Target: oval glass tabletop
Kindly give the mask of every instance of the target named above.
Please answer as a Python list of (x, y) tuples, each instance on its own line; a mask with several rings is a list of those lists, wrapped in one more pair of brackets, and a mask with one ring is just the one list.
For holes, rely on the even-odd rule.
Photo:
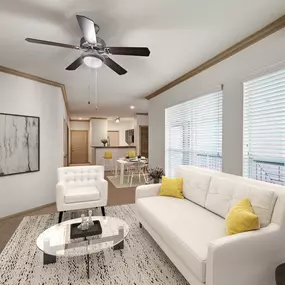
[(77, 256), (95, 253), (115, 246), (123, 241), (129, 232), (129, 227), (127, 223), (119, 218), (111, 217), (93, 216), (91, 219), (100, 221), (102, 229), (102, 234), (88, 237), (86, 239), (82, 238), (72, 239), (70, 238), (71, 224), (80, 223), (82, 218), (80, 218), (69, 220), (53, 226), (49, 228), (39, 235), (37, 239), (37, 247), (46, 254), (56, 256)]

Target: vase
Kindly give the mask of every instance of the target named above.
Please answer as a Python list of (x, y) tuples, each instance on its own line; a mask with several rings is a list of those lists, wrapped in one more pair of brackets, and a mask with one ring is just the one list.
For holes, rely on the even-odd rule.
[(154, 184), (158, 184), (160, 179), (158, 178), (154, 178), (153, 181)]

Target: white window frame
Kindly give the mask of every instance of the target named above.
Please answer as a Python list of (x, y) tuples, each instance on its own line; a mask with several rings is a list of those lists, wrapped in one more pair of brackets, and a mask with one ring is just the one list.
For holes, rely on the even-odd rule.
[[(191, 165), (213, 169), (218, 171), (222, 171), (222, 137), (223, 105), (223, 93), (220, 89), (220, 91), (204, 95), (170, 107), (165, 110), (165, 154), (166, 176), (173, 176), (176, 167), (181, 164), (186, 165)], [(181, 137), (177, 134), (171, 133), (171, 128), (176, 128), (178, 127), (182, 128)]]

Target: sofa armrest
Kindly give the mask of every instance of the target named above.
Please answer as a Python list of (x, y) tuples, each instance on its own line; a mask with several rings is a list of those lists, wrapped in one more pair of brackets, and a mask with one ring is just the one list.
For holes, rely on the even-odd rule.
[(64, 196), (66, 192), (66, 187), (64, 183), (57, 183), (56, 188), (56, 202), (57, 210), (60, 211), (64, 211), (64, 207), (63, 209), (64, 203)]
[(208, 249), (206, 276), (206, 284), (209, 285), (256, 285), (254, 284), (263, 285), (274, 284), (274, 271), (276, 267), (282, 259), (285, 259), (284, 252), (284, 239), (279, 225), (271, 223), (270, 225), (259, 230), (224, 237), (214, 241), (210, 242)]
[(146, 185), (142, 185), (137, 187), (136, 190), (136, 200), (140, 198), (155, 196), (157, 196), (159, 193), (159, 189), (160, 191), (161, 184), (150, 184)]
[(100, 196), (102, 201), (104, 201), (105, 205), (107, 205), (108, 195), (108, 181), (104, 179), (101, 179), (98, 184), (98, 189), (100, 192)]

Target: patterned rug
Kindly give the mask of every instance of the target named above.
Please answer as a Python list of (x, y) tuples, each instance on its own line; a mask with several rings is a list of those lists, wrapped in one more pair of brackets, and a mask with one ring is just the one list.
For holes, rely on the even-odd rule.
[[(59, 285), (82, 284), (86, 285), (93, 284), (116, 285), (147, 285), (152, 284), (175, 285), (189, 285), (189, 284), (146, 231), (140, 228), (134, 212), (134, 205), (106, 207), (106, 214), (110, 216), (115, 216), (123, 219), (130, 225), (130, 231), (125, 240), (125, 249), (118, 251), (109, 250), (95, 254), (90, 255), (90, 279), (87, 279), (86, 266), (86, 259), (84, 256), (80, 257), (70, 258), (62, 257), (58, 258), (56, 263), (43, 266), (43, 256), (41, 251), (36, 247), (36, 240), (39, 234), (49, 227), (55, 224), (58, 218), (58, 214), (53, 214), (37, 216), (25, 217), (0, 255), (0, 284), (11, 285), (26, 285), (30, 284), (35, 285)], [(82, 212), (68, 213), (64, 215), (65, 220), (79, 216)], [(99, 209), (97, 209), (98, 215), (100, 215)]]

